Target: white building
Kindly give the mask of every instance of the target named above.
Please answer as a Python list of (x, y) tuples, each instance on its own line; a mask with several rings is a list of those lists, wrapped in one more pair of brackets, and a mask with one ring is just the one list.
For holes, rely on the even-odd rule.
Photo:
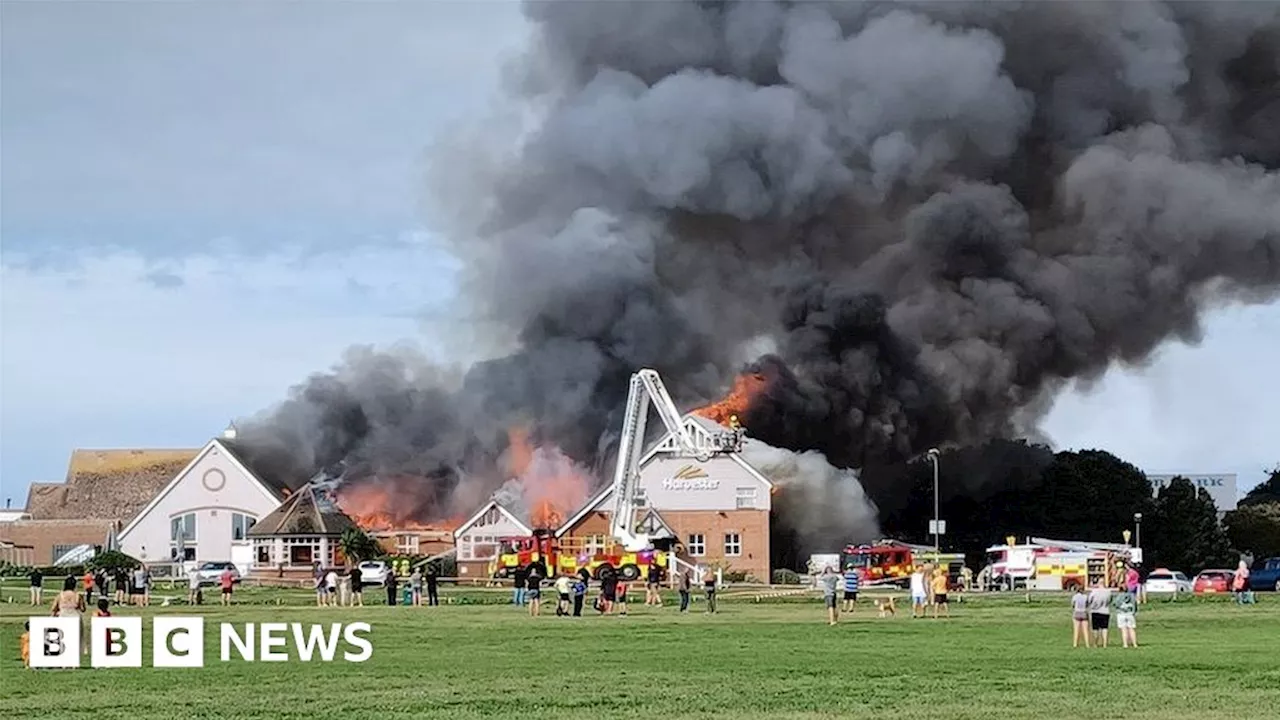
[(1168, 485), (1170, 481), (1176, 477), (1183, 477), (1189, 480), (1196, 488), (1206, 490), (1212, 499), (1217, 509), (1220, 514), (1235, 510), (1237, 506), (1237, 475), (1232, 473), (1202, 474), (1183, 473), (1179, 474), (1147, 474), (1147, 478), (1151, 485), (1153, 496), (1158, 494), (1160, 489)]
[(166, 562), (179, 558), (189, 561), (232, 561), (246, 574), (253, 564), (253, 548), (247, 533), (254, 524), (281, 504), (288, 492), (287, 487), (269, 484), (251, 470), (234, 451), (234, 432), (230, 430), (224, 437), (211, 440), (133, 519), (116, 537), (122, 551), (145, 562)]

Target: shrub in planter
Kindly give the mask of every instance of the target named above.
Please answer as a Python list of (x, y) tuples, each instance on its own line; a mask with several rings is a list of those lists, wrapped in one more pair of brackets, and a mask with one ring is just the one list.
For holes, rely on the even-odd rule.
[(773, 584), (788, 585), (796, 585), (801, 583), (801, 579), (798, 573), (790, 569), (782, 568), (773, 571), (772, 578)]

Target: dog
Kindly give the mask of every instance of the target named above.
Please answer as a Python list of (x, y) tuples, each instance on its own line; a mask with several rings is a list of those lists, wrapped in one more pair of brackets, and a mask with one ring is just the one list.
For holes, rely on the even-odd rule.
[(875, 603), (878, 610), (878, 614), (881, 619), (889, 616), (896, 616), (896, 605), (893, 596), (875, 599)]

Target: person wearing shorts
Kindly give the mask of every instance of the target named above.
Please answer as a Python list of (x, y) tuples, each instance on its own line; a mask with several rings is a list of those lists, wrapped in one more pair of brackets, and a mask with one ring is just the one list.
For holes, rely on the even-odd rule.
[(940, 607), (949, 618), (948, 590), (948, 574), (946, 569), (940, 567), (934, 571), (934, 575), (931, 582), (934, 596), (933, 607), (933, 616), (936, 620), (939, 616)]
[(1086, 648), (1090, 647), (1090, 622), (1088, 608), (1088, 598), (1082, 586), (1077, 586), (1072, 598), (1072, 614), (1073, 634), (1072, 647), (1077, 648), (1082, 640)]
[(860, 574), (854, 565), (851, 564), (846, 567), (843, 577), (844, 581), (844, 593), (843, 597), (844, 603), (844, 612), (849, 613), (853, 611), (860, 585)]
[(526, 598), (529, 609), (529, 613), (531, 617), (536, 617), (540, 615), (540, 601), (541, 583), (542, 579), (535, 568), (529, 572), (526, 582)]
[(601, 596), (606, 614), (612, 613), (617, 596), (618, 580), (611, 570), (603, 574), (601, 580)]
[(1120, 594), (1115, 603), (1116, 619), (1117, 628), (1121, 631), (1123, 648), (1137, 647), (1136, 632), (1136, 614), (1138, 606), (1136, 594), (1125, 592)]
[(220, 575), (219, 579), (221, 588), (221, 605), (230, 605), (234, 586), (234, 577), (230, 568), (225, 568)]
[(912, 618), (924, 616), (926, 603), (925, 577), (922, 568), (916, 568), (911, 575), (909, 583), (912, 599)]
[(830, 626), (836, 625), (838, 621), (838, 612), (837, 589), (840, 585), (841, 577), (832, 566), (826, 566), (819, 580), (827, 610), (828, 621)]
[(1094, 635), (1095, 646), (1107, 648), (1110, 619), (1111, 589), (1104, 585), (1103, 580), (1098, 580), (1088, 594), (1087, 604), (1090, 615), (1091, 629)]

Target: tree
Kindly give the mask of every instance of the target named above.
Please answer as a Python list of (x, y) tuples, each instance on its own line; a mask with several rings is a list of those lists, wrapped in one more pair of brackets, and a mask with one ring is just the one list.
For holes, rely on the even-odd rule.
[(1230, 541), (1218, 520), (1216, 507), (1206, 489), (1198, 489), (1186, 478), (1178, 476), (1159, 491), (1150, 522), (1143, 525), (1147, 528), (1145, 548), (1150, 554), (1150, 564), (1193, 573), (1208, 567), (1231, 567), (1239, 556), (1232, 552)]
[(1227, 513), (1224, 521), (1227, 535), (1234, 547), (1257, 558), (1280, 557), (1280, 502), (1272, 502), (1247, 505), (1242, 504), (1238, 509)]
[(339, 539), (339, 546), (347, 559), (354, 563), (374, 558), (382, 554), (381, 549), (376, 540), (362, 529), (355, 527), (345, 529)]
[(1245, 506), (1269, 503), (1280, 503), (1280, 465), (1271, 471), (1270, 478), (1252, 489), (1240, 502), (1239, 506)]

